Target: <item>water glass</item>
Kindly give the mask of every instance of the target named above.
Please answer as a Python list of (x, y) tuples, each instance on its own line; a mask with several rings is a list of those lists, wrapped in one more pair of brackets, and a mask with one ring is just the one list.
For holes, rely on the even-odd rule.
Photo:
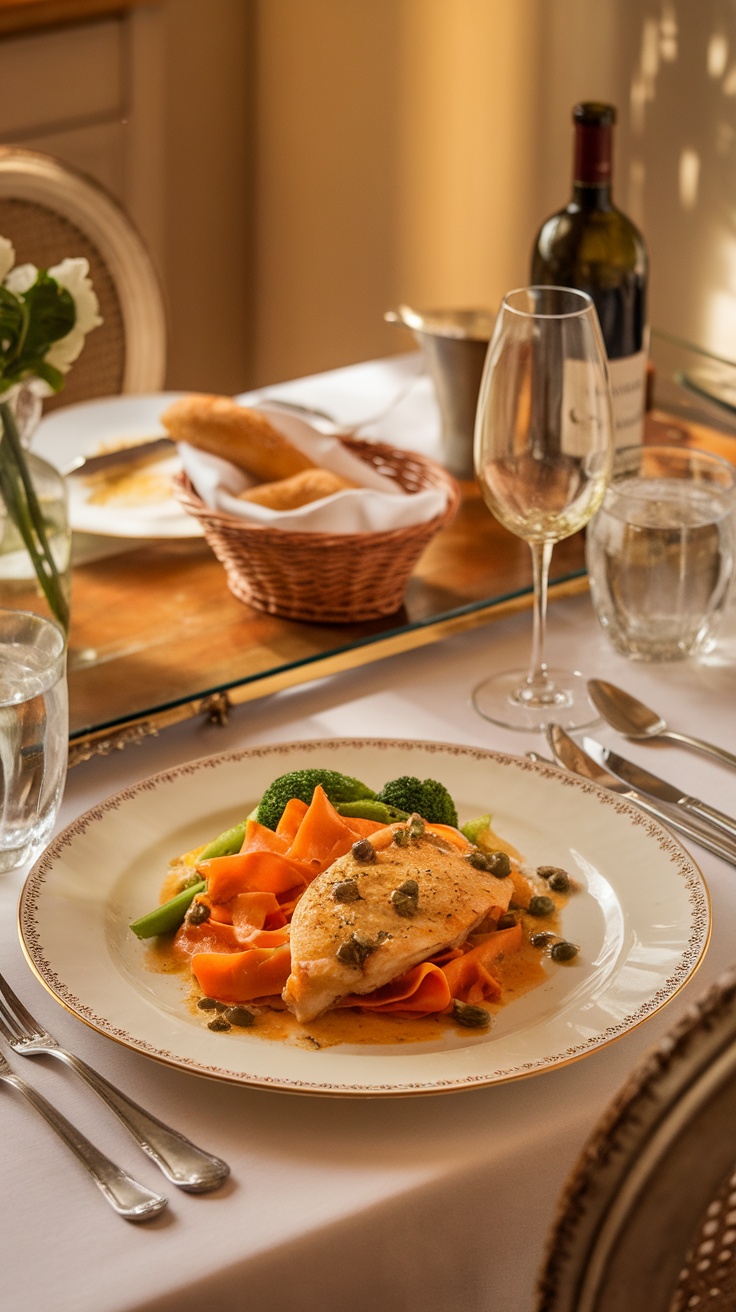
[(36, 858), (51, 835), (61, 799), (66, 775), (68, 744), (68, 702), (66, 676), (66, 645), (63, 633), (53, 622), (29, 612), (0, 609), (0, 872), (8, 872)]
[(617, 649), (635, 660), (657, 661), (681, 659), (705, 651), (714, 644), (734, 574), (734, 508), (736, 501), (736, 470), (728, 461), (701, 450), (664, 446), (625, 447), (616, 454), (613, 474), (600, 509), (588, 527), (586, 551), (592, 601), (599, 619)]

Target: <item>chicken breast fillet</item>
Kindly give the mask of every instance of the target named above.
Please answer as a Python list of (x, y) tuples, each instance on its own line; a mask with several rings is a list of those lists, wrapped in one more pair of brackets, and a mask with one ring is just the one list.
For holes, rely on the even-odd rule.
[(366, 994), (402, 975), (413, 966), (444, 949), (459, 945), (495, 906), (506, 910), (513, 893), (513, 883), (471, 865), (465, 856), (428, 832), (401, 847), (395, 843), (377, 852), (373, 861), (362, 862), (349, 852), (313, 881), (297, 904), (291, 923), (291, 973), (281, 996), (300, 1022), (313, 1020), (349, 993)]

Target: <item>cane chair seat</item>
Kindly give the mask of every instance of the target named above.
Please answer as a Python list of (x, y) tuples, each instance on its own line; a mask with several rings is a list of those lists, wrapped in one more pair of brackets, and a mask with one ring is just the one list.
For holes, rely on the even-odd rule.
[(8, 238), (15, 248), (16, 262), (49, 267), (68, 257), (86, 257), (104, 323), (87, 337), (83, 352), (68, 375), (62, 393), (45, 403), (45, 409), (102, 396), (160, 391), (164, 384), (166, 341), (165, 315), (159, 281), (146, 247), (127, 215), (105, 190), (87, 176), (50, 156), (13, 146), (0, 146), (0, 234)]
[(736, 968), (730, 969), (695, 1003), (630, 1078), (595, 1129), (563, 1194), (540, 1279), (537, 1312), (667, 1312), (687, 1312), (698, 1307), (713, 1312), (734, 1312), (736, 1303)]

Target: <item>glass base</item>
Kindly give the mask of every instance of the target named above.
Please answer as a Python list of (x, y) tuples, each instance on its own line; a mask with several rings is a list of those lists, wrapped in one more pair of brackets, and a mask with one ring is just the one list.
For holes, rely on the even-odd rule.
[(585, 677), (578, 671), (547, 669), (551, 687), (549, 695), (541, 704), (533, 697), (527, 681), (528, 670), (507, 671), (490, 677), (476, 687), (472, 695), (473, 708), (483, 717), (501, 727), (528, 732), (543, 732), (548, 724), (555, 723), (568, 730), (590, 726), (600, 720), (600, 715), (588, 696)]

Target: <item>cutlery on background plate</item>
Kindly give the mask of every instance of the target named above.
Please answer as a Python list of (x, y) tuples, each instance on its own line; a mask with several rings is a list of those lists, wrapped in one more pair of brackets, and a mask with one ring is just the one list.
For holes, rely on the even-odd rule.
[(616, 731), (633, 740), (665, 740), (689, 747), (731, 767), (736, 768), (736, 756), (722, 748), (695, 737), (670, 729), (665, 720), (631, 695), (605, 680), (593, 679), (588, 681), (587, 688), (591, 699), (602, 716)]
[(0, 974), (0, 1032), (14, 1051), (22, 1056), (50, 1055), (58, 1058), (77, 1073), (102, 1099), (117, 1116), (145, 1153), (156, 1163), (170, 1182), (187, 1192), (202, 1193), (218, 1188), (229, 1175), (229, 1166), (218, 1158), (198, 1148), (183, 1136), (144, 1110), (80, 1059), (60, 1046), (52, 1036), (36, 1022), (14, 993), (5, 979)]
[(547, 727), (547, 737), (556, 761), (574, 773), (611, 790), (631, 801), (664, 824), (736, 867), (736, 845), (731, 844), (720, 833), (706, 832), (699, 827), (678, 816), (674, 816), (655, 802), (642, 795), (605, 769), (573, 740), (560, 726), (552, 724)]
[(609, 769), (638, 791), (648, 794), (669, 805), (685, 811), (689, 814), (716, 826), (731, 837), (736, 839), (736, 820), (648, 771), (643, 767), (627, 760), (615, 752), (591, 739), (583, 738), (583, 747), (601, 765)]
[(97, 455), (81, 455), (77, 457), (61, 471), (66, 476), (87, 476), (98, 473), (114, 472), (133, 464), (153, 461), (176, 453), (176, 445), (169, 436), (160, 436)]
[(141, 1222), (157, 1215), (168, 1205), (166, 1197), (152, 1192), (135, 1180), (103, 1154), (37, 1091), (14, 1073), (4, 1057), (0, 1053), (0, 1080), (15, 1088), (36, 1110), (58, 1134), (85, 1167), (106, 1199), (117, 1213), (128, 1220)]

